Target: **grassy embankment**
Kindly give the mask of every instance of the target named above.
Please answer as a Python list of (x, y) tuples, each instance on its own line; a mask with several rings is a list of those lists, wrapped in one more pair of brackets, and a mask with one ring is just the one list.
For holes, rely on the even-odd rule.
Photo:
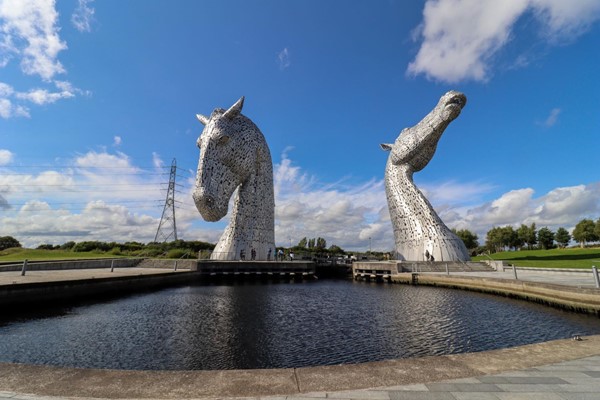
[(110, 253), (92, 252), (75, 252), (67, 250), (48, 250), (36, 249), (12, 248), (0, 252), (0, 262), (22, 261), (25, 259), (32, 261), (51, 260), (83, 259), (106, 258), (113, 258), (122, 257)]
[(566, 249), (536, 250), (512, 251), (495, 253), (488, 256), (482, 256), (474, 257), (474, 261), (489, 259), (490, 257), (495, 260), (503, 260), (509, 264), (514, 264), (515, 266), (528, 267), (551, 268), (590, 268), (594, 265), (600, 269), (600, 248), (568, 248)]

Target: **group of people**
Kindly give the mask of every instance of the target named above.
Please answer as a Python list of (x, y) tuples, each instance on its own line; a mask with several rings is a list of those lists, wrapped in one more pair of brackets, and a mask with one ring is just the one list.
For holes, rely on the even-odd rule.
[(425, 252), (425, 257), (427, 261), (435, 262), (435, 258), (434, 257), (432, 253), (431, 255), (427, 249)]
[[(281, 248), (277, 251), (277, 255), (276, 262), (277, 260), (281, 261), (284, 261), (285, 257), (284, 252)], [(240, 260), (244, 261), (246, 260), (245, 249), (241, 249), (240, 252)], [(251, 250), (251, 260), (256, 260), (256, 251), (253, 247)], [(269, 248), (267, 256), (267, 261), (271, 261), (272, 250), (273, 249)], [(294, 261), (294, 253), (290, 251), (289, 256), (290, 261)]]

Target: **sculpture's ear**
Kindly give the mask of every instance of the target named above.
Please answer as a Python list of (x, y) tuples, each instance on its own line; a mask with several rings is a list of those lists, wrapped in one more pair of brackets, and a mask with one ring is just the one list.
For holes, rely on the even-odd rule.
[(239, 100), (226, 111), (223, 115), (223, 117), (230, 119), (234, 118), (241, 113), (244, 101), (244, 96), (242, 96)]
[(394, 145), (390, 144), (380, 144), (380, 146), (382, 149), (382, 150), (386, 151), (390, 151), (392, 150), (392, 146)]
[(200, 114), (196, 114), (196, 118), (204, 125), (207, 125), (210, 119), (211, 118), (209, 118), (205, 116)]

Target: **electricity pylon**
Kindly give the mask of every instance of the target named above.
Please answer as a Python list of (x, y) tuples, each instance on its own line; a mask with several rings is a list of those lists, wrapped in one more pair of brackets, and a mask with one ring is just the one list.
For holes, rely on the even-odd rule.
[(160, 238), (160, 242), (166, 242), (171, 238), (177, 241), (177, 234), (175, 212), (175, 183), (177, 167), (176, 166), (176, 159), (173, 159), (171, 166), (168, 188), (165, 202), (161, 218), (155, 237), (154, 242), (158, 242)]

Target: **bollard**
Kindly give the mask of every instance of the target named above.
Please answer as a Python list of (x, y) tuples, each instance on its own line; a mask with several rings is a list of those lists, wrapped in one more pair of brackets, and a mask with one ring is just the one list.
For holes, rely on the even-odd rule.
[(178, 263), (176, 259), (174, 263), (174, 267), (173, 271), (177, 271), (177, 263)]
[(600, 288), (600, 278), (598, 272), (598, 270), (596, 266), (592, 266), (592, 271), (594, 276), (595, 282), (595, 284), (596, 288)]
[(114, 260), (111, 260), (111, 271), (109, 272), (114, 272)]
[(449, 268), (448, 263), (445, 263), (446, 273), (448, 275), (450, 275), (449, 270)]
[(28, 260), (26, 258), (23, 263), (21, 274), (21, 276), (25, 276), (26, 273)]
[(515, 280), (519, 280), (518, 279), (516, 268), (514, 264), (512, 264), (512, 268)]

